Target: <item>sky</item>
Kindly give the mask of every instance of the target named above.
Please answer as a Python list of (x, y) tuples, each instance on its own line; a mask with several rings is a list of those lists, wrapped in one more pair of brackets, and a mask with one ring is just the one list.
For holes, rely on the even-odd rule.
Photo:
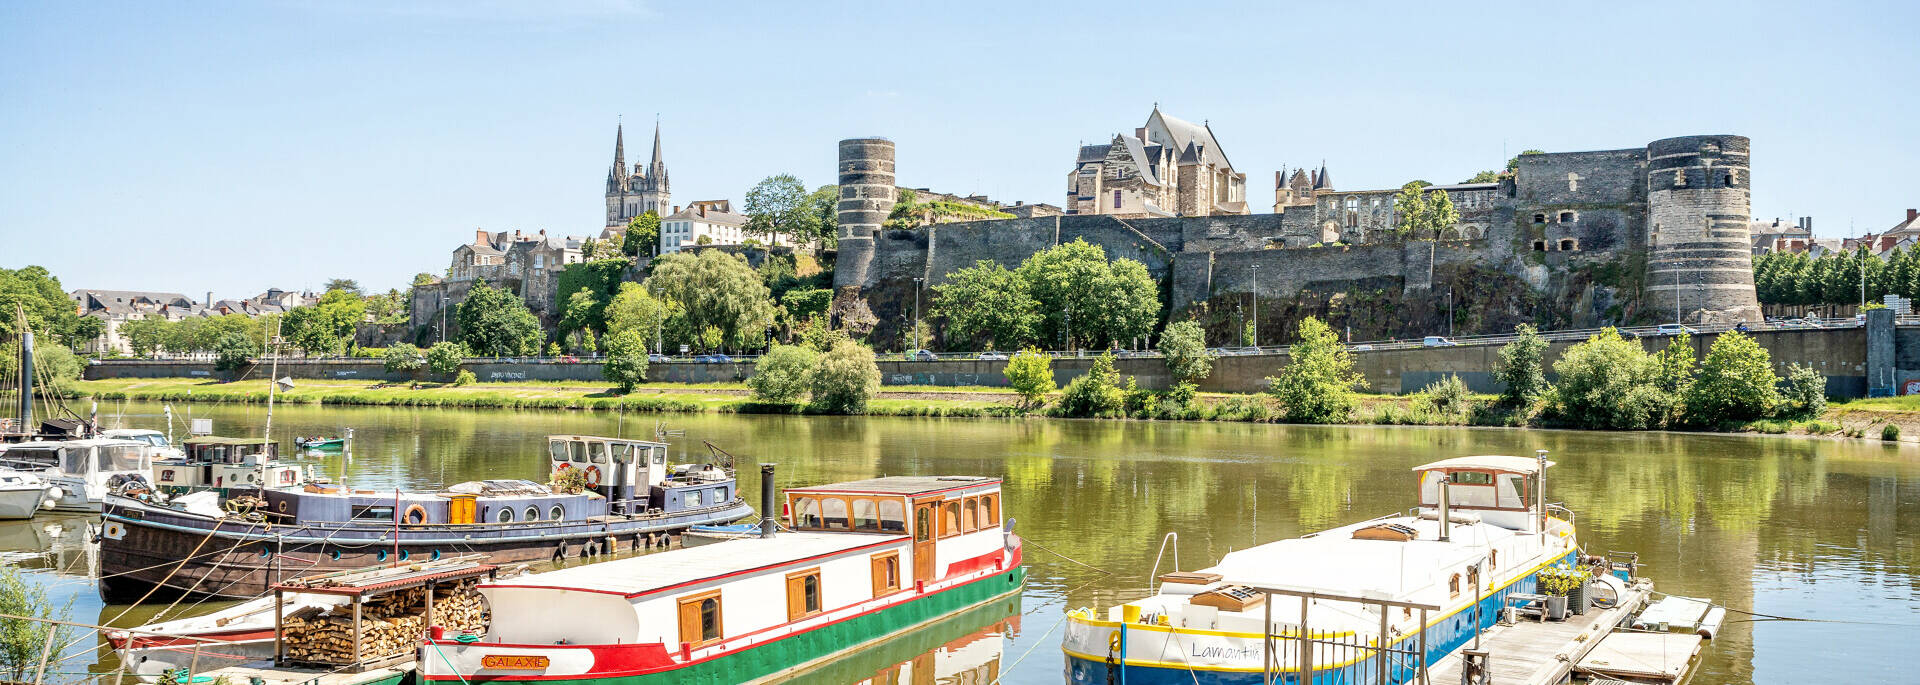
[(168, 291), (220, 298), (251, 296), (269, 287), (313, 289), (338, 276), (377, 290), (405, 286), (416, 272), (440, 273), (477, 228), (594, 236), (604, 224), (603, 190), (617, 121), (628, 124), (628, 162), (645, 159), (657, 119), (677, 206), (701, 199), (740, 199), (758, 179), (791, 172), (811, 186), (833, 183), (838, 139), (880, 135), (897, 141), (900, 185), (1060, 206), (1077, 146), (1141, 126), (1156, 103), (1172, 116), (1210, 123), (1259, 211), (1270, 211), (1274, 170), (1324, 162), (1339, 189), (1393, 188), (1413, 179), (1458, 182), (1527, 148), (1553, 151), (1634, 148), (1664, 136), (1732, 133), (1753, 139), (1753, 212), (1758, 217), (1812, 216), (1823, 237), (1887, 229), (1919, 205), (1914, 157), (1920, 138), (1920, 3), (1146, 3), (918, 3), (419, 0), (267, 0), (256, 2), (0, 2), (0, 267), (48, 266), (66, 287)]

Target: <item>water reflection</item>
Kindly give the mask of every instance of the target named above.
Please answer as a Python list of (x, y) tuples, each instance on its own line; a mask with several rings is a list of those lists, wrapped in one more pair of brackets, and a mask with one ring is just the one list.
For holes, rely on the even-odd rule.
[[(1026, 421), (530, 412), (293, 406), (276, 409), (275, 435), (356, 433), (352, 453), (308, 459), (323, 473), (368, 488), (429, 488), (476, 478), (545, 478), (540, 439), (550, 433), (651, 435), (660, 424), (686, 433), (674, 439), (676, 460), (703, 460), (707, 439), (748, 461), (778, 461), (780, 487), (883, 475), (967, 473), (1004, 476), (1007, 513), (1029, 539), (1085, 566), (1030, 546), (1025, 634), (1005, 636), (1009, 653), (1035, 648), (1030, 659), (999, 666), (1004, 683), (1059, 682), (1058, 633), (1046, 633), (1067, 607), (1109, 604), (1143, 595), (1161, 535), (1177, 531), (1182, 568), (1207, 566), (1234, 549), (1405, 509), (1415, 504), (1413, 465), (1465, 454), (1521, 454), (1547, 448), (1560, 466), (1550, 475), (1549, 496), (1574, 508), (1588, 550), (1637, 550), (1663, 591), (1716, 598), (1735, 607), (1778, 615), (1876, 623), (1735, 622), (1712, 648), (1700, 682), (1886, 681), (1920, 631), (1920, 579), (1916, 579), (1916, 528), (1920, 521), (1920, 448), (1867, 442), (1681, 434), (1068, 421)], [(82, 575), (89, 563), (42, 519), (0, 525), (0, 535), (23, 565)], [(193, 406), (223, 434), (250, 434), (265, 415), (259, 406)], [(101, 417), (129, 427), (166, 427), (158, 404), (102, 405)], [(120, 609), (102, 606), (82, 592), (74, 615), (114, 618)], [(846, 683), (876, 676), (885, 666), (847, 674)], [(757, 481), (746, 479), (743, 495), (757, 502)], [(140, 620), (145, 608), (122, 617), (121, 625)]]

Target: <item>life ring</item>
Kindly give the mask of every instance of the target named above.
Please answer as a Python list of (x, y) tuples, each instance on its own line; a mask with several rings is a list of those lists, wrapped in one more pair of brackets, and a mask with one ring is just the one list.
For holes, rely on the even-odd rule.
[(589, 465), (585, 470), (585, 479), (587, 488), (598, 488), (601, 483), (601, 472), (596, 465)]
[(557, 482), (570, 470), (573, 468), (571, 464), (563, 462), (555, 468), (551, 476), (551, 480)]
[(276, 511), (283, 514), (287, 512), (289, 505), (288, 500), (282, 499), (277, 502), (275, 506)]
[(418, 504), (411, 504), (404, 510), (403, 518), (404, 523), (411, 525), (417, 525), (425, 523), (427, 519), (427, 515), (422, 505)]

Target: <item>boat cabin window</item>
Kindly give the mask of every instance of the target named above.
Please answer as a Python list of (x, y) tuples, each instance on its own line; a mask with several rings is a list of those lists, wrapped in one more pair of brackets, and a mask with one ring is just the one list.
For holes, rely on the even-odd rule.
[(848, 504), (846, 500), (841, 498), (823, 498), (822, 502), (823, 522), (825, 528), (837, 530), (849, 530), (848, 511)]
[(1498, 550), (1493, 550), (1490, 554), (1490, 561), (1489, 559), (1490, 568), (1494, 569), (1498, 568)]
[(915, 513), (914, 540), (919, 541), (926, 541), (933, 539), (933, 508), (929, 506), (916, 506)]
[(510, 523), (514, 521), (515, 513), (512, 507), (508, 506), (499, 508), (496, 514), (496, 521), (500, 523)]
[(556, 461), (567, 461), (567, 442), (562, 440), (551, 440), (549, 443), (549, 452), (551, 460)]
[(656, 466), (665, 464), (666, 454), (666, 447), (656, 447), (652, 449), (652, 464)]
[(852, 499), (852, 527), (856, 530), (864, 530), (875, 531), (879, 530), (879, 521), (877, 517), (876, 504), (874, 500), (866, 498)]
[(92, 448), (72, 448), (61, 450), (60, 464), (62, 470), (69, 474), (78, 475), (86, 472), (87, 459), (88, 453)]
[(881, 499), (878, 504), (880, 524), (880, 530), (887, 532), (906, 533), (904, 503), (899, 500), (889, 499)]
[(634, 447), (633, 445), (621, 443), (616, 443), (611, 446), (612, 457), (615, 463), (622, 464), (628, 464), (632, 463), (631, 454)]
[(977, 513), (978, 507), (977, 498), (969, 498), (963, 501), (962, 512), (962, 521), (961, 523), (963, 532), (972, 532), (978, 528), (977, 517)]
[(391, 520), (395, 518), (393, 505), (354, 505), (352, 509), (352, 519), (357, 520)]
[(97, 465), (100, 470), (137, 470), (142, 468), (142, 456), (146, 448), (133, 445), (110, 445), (96, 448)]
[(1000, 522), (998, 497), (996, 493), (982, 495), (980, 499), (981, 503), (981, 527), (999, 526)]
[(605, 444), (598, 442), (587, 443), (589, 459), (592, 463), (599, 464), (603, 464), (607, 463)]
[(703, 506), (703, 498), (702, 496), (703, 490), (691, 490), (684, 493), (683, 502), (687, 508), (695, 508)]
[(1449, 581), (1449, 598), (1453, 598), (1458, 596), (1460, 592), (1460, 581), (1461, 579), (1459, 574), (1453, 574)]
[(872, 574), (873, 596), (878, 597), (900, 590), (899, 552), (889, 552), (874, 555), (871, 557), (872, 567)]
[(679, 629), (681, 641), (693, 647), (703, 646), (720, 640), (722, 635), (721, 595), (719, 590), (679, 599)]
[(539, 509), (535, 506), (528, 506), (525, 510), (525, 516), (524, 520), (529, 521), (535, 521), (539, 520)]
[(786, 578), (788, 615), (790, 621), (819, 613), (822, 609), (822, 603), (820, 579), (820, 570), (817, 568), (788, 574)]
[(557, 521), (564, 520), (564, 510), (562, 506), (558, 505), (551, 506), (549, 513), (549, 519)]
[(960, 502), (956, 500), (941, 503), (940, 538), (949, 537), (960, 533)]
[(1492, 474), (1484, 472), (1457, 471), (1450, 474), (1451, 478), (1450, 482), (1457, 485), (1493, 485)]
[(809, 497), (800, 497), (794, 499), (792, 510), (795, 518), (794, 524), (796, 528), (817, 528), (822, 526), (820, 515), (819, 504), (816, 499)]
[(570, 461), (577, 463), (586, 463), (585, 452), (585, 443), (576, 441), (569, 441), (569, 451)]

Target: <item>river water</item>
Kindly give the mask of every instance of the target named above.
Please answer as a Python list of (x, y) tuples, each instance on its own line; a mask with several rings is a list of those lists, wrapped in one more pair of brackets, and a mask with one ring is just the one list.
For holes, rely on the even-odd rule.
[[(1748, 436), (1404, 427), (1314, 427), (1241, 424), (700, 415), (282, 406), (275, 411), (275, 436), (356, 432), (351, 454), (310, 458), (322, 473), (358, 487), (427, 489), (475, 478), (546, 478), (545, 434), (649, 435), (669, 429), (678, 460), (702, 460), (709, 440), (748, 462), (777, 461), (781, 487), (890, 475), (979, 474), (1005, 477), (1005, 510), (1028, 541), (1029, 585), (1019, 601), (982, 609), (845, 660), (808, 679), (817, 682), (961, 682), (1056, 683), (1062, 681), (1061, 618), (1068, 608), (1107, 606), (1143, 595), (1163, 534), (1178, 532), (1179, 568), (1195, 570), (1239, 548), (1398, 511), (1415, 505), (1413, 465), (1460, 455), (1553, 453), (1547, 496), (1574, 509), (1581, 539), (1589, 552), (1636, 551), (1660, 591), (1714, 599), (1736, 609), (1809, 621), (1762, 619), (1737, 614), (1710, 648), (1696, 683), (1912, 682), (1908, 651), (1920, 635), (1920, 446)], [(105, 606), (92, 593), (83, 517), (43, 518), (0, 525), (0, 550), (59, 600), (72, 598), (74, 620), (132, 626), (158, 608)], [(192, 406), (223, 435), (255, 435), (265, 413), (260, 406)], [(107, 427), (167, 427), (158, 404), (114, 403), (98, 409)], [(82, 644), (71, 671), (105, 650)], [(741, 478), (748, 501), (758, 502), (757, 477)], [(212, 608), (187, 601), (169, 615)]]

